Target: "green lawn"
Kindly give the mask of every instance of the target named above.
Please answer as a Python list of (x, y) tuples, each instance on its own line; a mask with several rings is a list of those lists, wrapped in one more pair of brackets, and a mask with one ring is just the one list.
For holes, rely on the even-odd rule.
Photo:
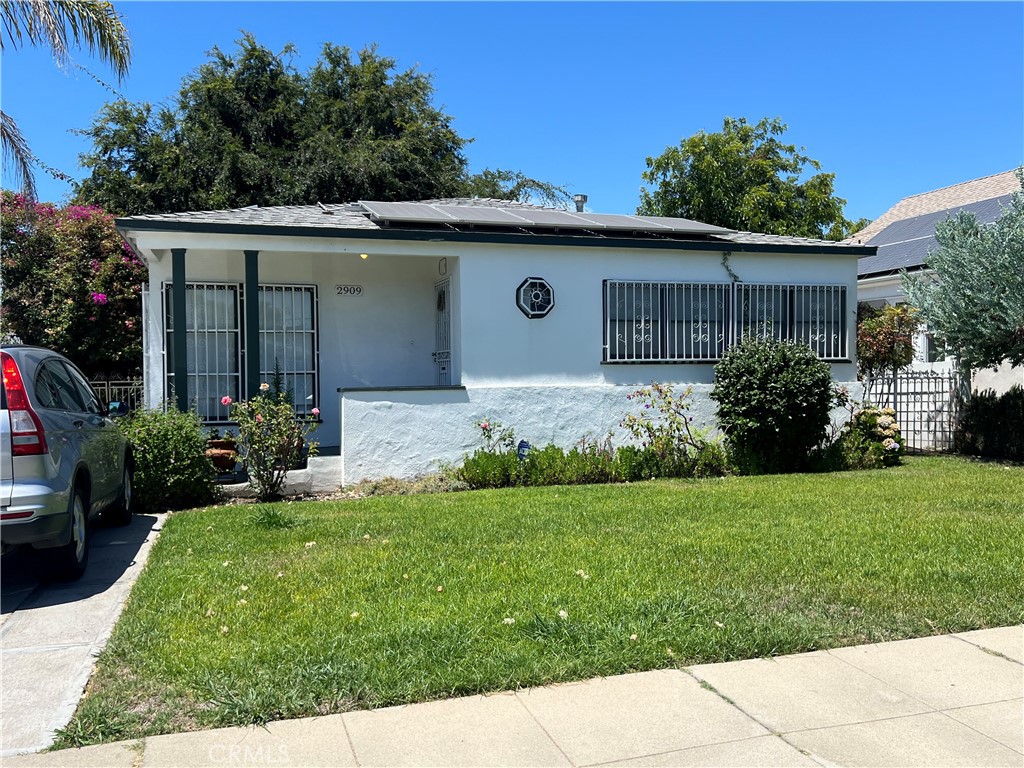
[(105, 652), (85, 700), (60, 742), (62, 746), (384, 705), (701, 662), (769, 655), (1024, 622), (1024, 469), (943, 457), (910, 459), (904, 467), (879, 471), (492, 491), (274, 505), (289, 528), (256, 524), (253, 506), (230, 506), (176, 514), (169, 519)]

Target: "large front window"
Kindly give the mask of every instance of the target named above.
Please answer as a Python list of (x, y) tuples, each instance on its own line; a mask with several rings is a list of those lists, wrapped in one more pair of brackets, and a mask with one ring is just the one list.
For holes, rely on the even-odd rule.
[[(244, 396), (245, 388), (243, 379), (245, 348), (244, 317), (244, 286), (238, 283), (208, 283), (192, 282), (186, 284), (186, 312), (185, 323), (188, 402), (206, 422), (227, 422), (231, 409), (220, 402), (225, 395), (237, 400)], [(316, 312), (317, 295), (315, 286), (260, 285), (258, 299), (259, 305), (261, 382), (271, 382), (276, 367), (282, 371), (284, 388), (292, 395), (297, 415), (309, 415), (318, 404), (318, 358)], [(178, 385), (174, 373), (173, 315), (172, 284), (164, 284), (165, 302), (166, 397), (171, 398)]]
[(607, 280), (604, 284), (605, 319), (604, 346), (606, 362), (713, 362), (719, 360), (730, 345), (747, 336), (801, 341), (809, 345), (823, 360), (847, 360), (846, 286), (732, 283), (734, 284), (633, 281)]

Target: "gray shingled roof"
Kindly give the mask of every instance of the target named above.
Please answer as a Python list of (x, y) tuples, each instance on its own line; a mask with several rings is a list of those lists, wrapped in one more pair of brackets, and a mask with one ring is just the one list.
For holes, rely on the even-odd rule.
[(939, 246), (935, 238), (935, 229), (938, 224), (961, 211), (972, 212), (980, 223), (990, 223), (999, 218), (1003, 210), (1009, 203), (1012, 195), (1007, 194), (1001, 196), (894, 221), (880, 231), (864, 244), (878, 247), (876, 255), (859, 258), (858, 264), (858, 277), (888, 274), (904, 269), (912, 270), (923, 267), (928, 253)]
[[(249, 207), (237, 209), (139, 215), (120, 218), (116, 222), (119, 228), (129, 230), (140, 224), (147, 229), (160, 228), (154, 226), (165, 222), (174, 229), (194, 224), (208, 229), (223, 225), (237, 231), (237, 227), (314, 228), (320, 230), (357, 230), (382, 231), (386, 229), (370, 219), (358, 203), (295, 206)], [(722, 232), (709, 238), (711, 242), (720, 241), (739, 245), (779, 247), (791, 246), (816, 248), (840, 252), (864, 247), (857, 244), (746, 232)], [(515, 208), (550, 209), (547, 207), (513, 201), (484, 198), (447, 198), (419, 202), (450, 205)], [(415, 225), (404, 226), (391, 224), (387, 230), (416, 229)]]
[(246, 208), (176, 213), (137, 215), (118, 219), (118, 224), (129, 228), (133, 222), (166, 222), (263, 226), (284, 226), (375, 230), (380, 228), (367, 218), (363, 210), (357, 203), (344, 204), (332, 204), (264, 207), (252, 206)]

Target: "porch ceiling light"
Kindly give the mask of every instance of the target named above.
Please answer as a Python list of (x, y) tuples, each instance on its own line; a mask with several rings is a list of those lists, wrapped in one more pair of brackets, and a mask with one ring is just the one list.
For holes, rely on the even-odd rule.
[(366, 253), (362, 253), (361, 252), (360, 257), (362, 260), (366, 260), (368, 258), (368, 254)]
[(542, 318), (550, 312), (554, 305), (553, 290), (549, 283), (542, 278), (534, 277), (527, 277), (519, 286), (516, 294), (517, 306), (527, 318), (533, 319)]

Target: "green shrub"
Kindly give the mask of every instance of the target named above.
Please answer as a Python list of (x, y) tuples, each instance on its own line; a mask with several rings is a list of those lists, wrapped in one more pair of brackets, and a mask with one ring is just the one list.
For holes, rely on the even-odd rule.
[(556, 445), (549, 445), (543, 448), (532, 449), (528, 452), (522, 464), (520, 476), (524, 485), (533, 486), (564, 484), (564, 474), (565, 452)]
[(140, 508), (149, 511), (184, 509), (208, 504), (216, 498), (215, 469), (205, 454), (206, 434), (198, 415), (193, 412), (181, 412), (171, 406), (166, 410), (140, 410), (118, 422), (132, 447), (135, 471), (134, 478), (135, 499)]
[(629, 445), (619, 447), (616, 451), (615, 461), (616, 479), (625, 482), (633, 482), (652, 479), (662, 476), (662, 461), (655, 449), (648, 447), (641, 447)]
[(726, 438), (726, 444), (737, 467), (745, 473), (771, 473), (796, 471), (809, 467), (812, 451), (823, 443), (827, 435), (830, 411), (836, 400), (829, 363), (819, 360), (807, 344), (748, 338), (727, 351), (715, 368), (715, 384), (710, 396), (718, 403), (718, 419)]
[(854, 412), (851, 419), (843, 428), (838, 441), (841, 469), (871, 469), (899, 465), (904, 454), (905, 442), (901, 434), (901, 429), (895, 418), (895, 411), (891, 408), (880, 409), (872, 406), (867, 406)]
[(483, 449), (479, 449), (472, 454), (466, 457), (463, 465), (459, 471), (459, 478), (471, 489), (494, 488), (508, 487), (519, 484), (520, 463), (516, 453), (506, 452), (501, 453), (493, 452)]
[[(610, 438), (603, 443), (584, 438), (576, 446), (563, 455), (559, 469), (557, 483), (565, 485), (595, 484), (612, 482), (615, 478), (614, 463), (614, 453), (611, 448)], [(527, 460), (528, 465), (531, 457), (528, 453)]]
[(1016, 384), (1000, 397), (992, 389), (973, 394), (966, 402), (954, 435), (954, 451), (961, 453), (1005, 460), (1024, 462), (1024, 388)]

